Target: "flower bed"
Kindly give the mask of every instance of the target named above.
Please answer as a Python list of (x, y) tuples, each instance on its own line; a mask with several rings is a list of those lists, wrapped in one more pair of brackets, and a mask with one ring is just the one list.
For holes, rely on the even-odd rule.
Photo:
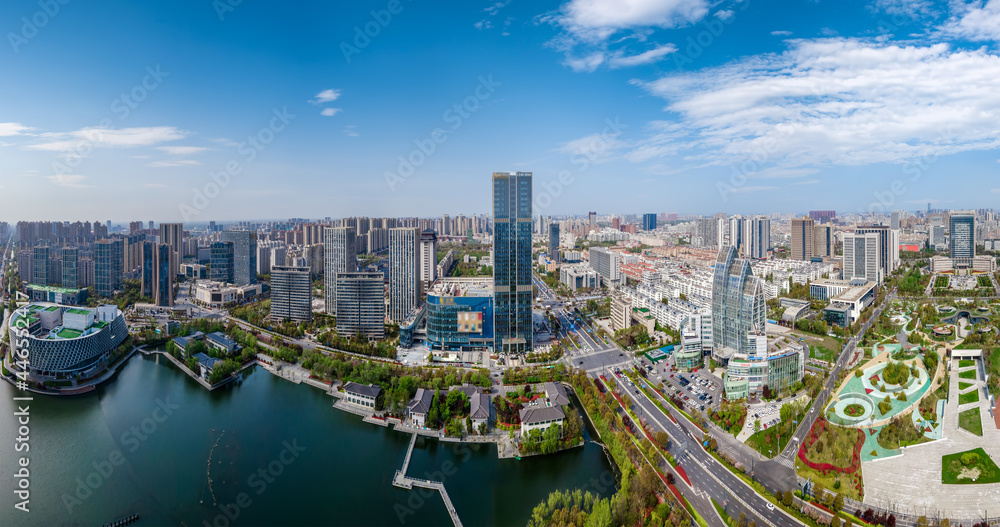
[[(864, 443), (864, 438), (863, 433), (857, 431), (858, 438), (853, 449), (850, 466), (845, 467), (841, 467), (828, 463), (817, 463), (809, 460), (806, 454), (806, 450), (818, 441), (822, 435), (826, 432), (827, 422), (823, 419), (818, 419), (811, 430), (810, 433), (803, 442), (798, 452), (798, 457), (804, 464), (810, 468), (821, 472), (825, 475), (831, 472), (839, 472), (845, 474), (853, 474), (859, 470), (861, 465), (861, 449)], [(863, 491), (862, 486), (859, 482), (856, 486), (859, 492)]]

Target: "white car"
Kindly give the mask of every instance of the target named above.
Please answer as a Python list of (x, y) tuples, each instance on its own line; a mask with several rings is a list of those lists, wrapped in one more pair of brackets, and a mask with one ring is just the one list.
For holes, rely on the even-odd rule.
[(767, 505), (767, 509), (771, 511), (775, 510), (774, 509), (774, 504), (770, 502), (768, 502)]

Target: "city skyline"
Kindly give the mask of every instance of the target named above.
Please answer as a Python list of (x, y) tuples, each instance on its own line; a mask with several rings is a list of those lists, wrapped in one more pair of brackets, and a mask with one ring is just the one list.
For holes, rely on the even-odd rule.
[[(996, 167), (996, 80), (998, 71), (996, 1), (965, 5), (929, 1), (783, 4), (778, 2), (630, 1), (619, 11), (608, 1), (569, 0), (538, 5), (502, 2), (424, 8), (406, 2), (284, 10), (243, 4), (62, 6), (42, 28), (29, 23), (38, 6), (2, 6), (10, 52), (0, 55), (0, 64), (18, 81), (0, 88), (1, 99), (20, 103), (6, 106), (0, 118), (0, 186), (5, 194), (39, 194), (65, 202), (54, 215), (66, 219), (86, 216), (94, 199), (108, 203), (101, 216), (192, 222), (241, 219), (249, 208), (270, 217), (427, 216), (443, 210), (473, 214), (490, 211), (486, 187), (476, 176), (501, 167), (537, 174), (536, 213), (564, 214), (580, 210), (668, 210), (698, 214), (795, 210), (803, 200), (822, 195), (825, 207), (845, 211), (942, 208), (986, 207), (1000, 190), (990, 179)], [(0, 212), (4, 222), (55, 217), (22, 201), (8, 201)], [(189, 43), (172, 43), (174, 24), (189, 26)], [(450, 205), (461, 188), (464, 212)], [(42, 62), (59, 74), (34, 74)], [(402, 60), (401, 47), (422, 60)], [(85, 39), (98, 30), (110, 38)]]

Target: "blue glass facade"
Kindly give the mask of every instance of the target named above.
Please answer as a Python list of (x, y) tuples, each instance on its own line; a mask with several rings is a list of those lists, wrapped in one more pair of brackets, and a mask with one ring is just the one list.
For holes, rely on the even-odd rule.
[(748, 260), (737, 258), (737, 248), (726, 244), (720, 251), (714, 269), (712, 310), (713, 328), (714, 356), (717, 362), (725, 364), (734, 353), (747, 353), (751, 350), (748, 335), (752, 333), (763, 333), (765, 329), (766, 306), (764, 298), (763, 286), (753, 274)]
[(657, 229), (657, 215), (654, 213), (647, 213), (643, 215), (643, 230), (650, 231)]
[[(469, 351), (488, 348), (494, 344), (494, 307), (493, 298), (489, 296), (438, 296), (428, 295), (426, 307), (426, 343), (431, 350), (460, 351)], [(459, 320), (460, 312), (463, 319)]]
[(493, 174), (494, 242), (494, 345), (495, 351), (502, 352), (524, 353), (532, 350), (533, 338), (531, 311), (533, 290), (531, 257), (532, 229), (532, 172), (499, 172)]
[(210, 265), (210, 280), (230, 283), (234, 283), (234, 244), (231, 242), (213, 242), (210, 247), (211, 258)]

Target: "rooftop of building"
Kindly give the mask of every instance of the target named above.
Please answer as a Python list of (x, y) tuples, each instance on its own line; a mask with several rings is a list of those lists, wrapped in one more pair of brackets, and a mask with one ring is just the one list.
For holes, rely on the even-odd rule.
[(493, 293), (493, 284), (492, 277), (470, 277), (458, 278), (453, 277), (449, 278), (442, 278), (434, 282), (427, 291), (428, 296), (491, 296)]
[(70, 288), (66, 288), (58, 286), (43, 285), (35, 284), (29, 284), (27, 287), (35, 291), (43, 291), (62, 294), (76, 294), (81, 291), (78, 289)]

